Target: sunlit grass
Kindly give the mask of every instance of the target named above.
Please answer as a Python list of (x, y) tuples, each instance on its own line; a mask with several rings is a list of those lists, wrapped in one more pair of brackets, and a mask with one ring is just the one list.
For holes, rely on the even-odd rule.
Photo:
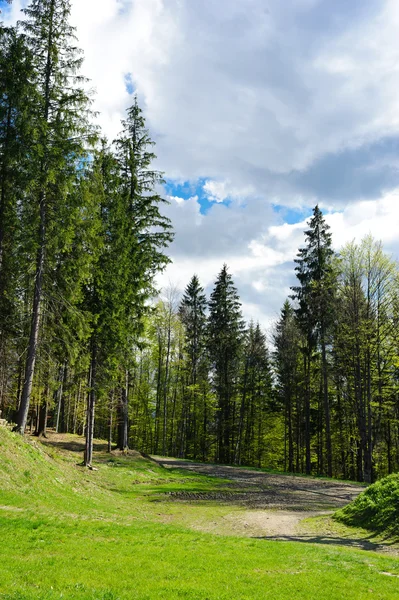
[(389, 532), (389, 534), (399, 539), (399, 474), (392, 474), (378, 481), (370, 486), (350, 504), (336, 513), (335, 518), (343, 523), (348, 525), (361, 526), (372, 531), (381, 532)]
[(187, 472), (169, 471), (138, 455), (97, 454), (98, 471), (89, 471), (77, 465), (77, 453), (61, 451), (38, 443), (33, 445), (4, 430), (0, 430), (0, 532), (0, 599), (5, 600), (50, 600), (62, 598), (83, 600), (186, 599), (194, 600), (251, 599), (324, 599), (397, 598), (399, 563), (397, 559), (336, 546), (267, 541), (259, 539), (221, 536), (198, 532), (189, 527), (190, 519), (221, 517), (232, 509), (216, 502), (186, 504), (168, 501), (169, 491), (216, 491), (226, 488), (226, 481)]

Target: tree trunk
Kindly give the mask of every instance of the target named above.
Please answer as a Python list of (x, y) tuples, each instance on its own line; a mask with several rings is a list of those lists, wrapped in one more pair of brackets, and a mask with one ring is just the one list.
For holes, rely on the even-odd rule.
[[(59, 378), (59, 382), (60, 384), (56, 394), (57, 398), (57, 408), (55, 428), (57, 434), (60, 430), (63, 434), (64, 432), (65, 411), (64, 409), (63, 398), (64, 400), (63, 393), (66, 375), (66, 364), (63, 364), (60, 369)], [(60, 420), (61, 422), (61, 428), (60, 425)]]
[(327, 475), (332, 478), (332, 454), (331, 431), (330, 409), (328, 393), (328, 376), (327, 369), (326, 348), (324, 328), (322, 324), (321, 342), (322, 352), (322, 374), (323, 396), (324, 412), (326, 432), (326, 442), (327, 464)]
[(122, 388), (121, 392), (120, 405), (119, 423), (118, 432), (118, 446), (119, 450), (124, 451), (129, 450), (128, 439), (128, 394), (129, 374), (126, 370), (125, 377), (125, 384)]
[(240, 465), (241, 463), (241, 449), (242, 435), (244, 423), (244, 419), (246, 406), (247, 384), (248, 370), (248, 358), (245, 364), (244, 379), (242, 395), (241, 403), (240, 408), (239, 421), (238, 432), (236, 446), (235, 450), (234, 463)]
[(85, 450), (84, 455), (84, 466), (91, 467), (92, 465), (93, 448), (94, 428), (95, 405), (96, 401), (96, 370), (97, 366), (96, 362), (97, 356), (96, 342), (93, 342), (92, 347), (92, 353), (89, 374), (89, 388), (87, 400), (86, 436)]
[(37, 256), (32, 315), (29, 341), (25, 369), (25, 373), (20, 405), (17, 420), (16, 431), (23, 435), (25, 431), (27, 421), (34, 374), (37, 350), (41, 313), (43, 280), (43, 276), (45, 256), (45, 240), (46, 226), (45, 222), (46, 214), (44, 193), (42, 193), (40, 200), (40, 243)]
[(42, 401), (38, 415), (38, 419), (37, 426), (35, 434), (38, 437), (42, 437), (47, 438), (46, 429), (47, 425), (48, 407), (48, 383), (46, 383), (46, 389)]
[(108, 446), (107, 450), (109, 454), (110, 453), (112, 449), (112, 444), (113, 422), (113, 409), (114, 391), (110, 396), (109, 409), (108, 430)]
[(171, 324), (169, 319), (168, 329), (167, 348), (165, 368), (165, 372), (163, 402), (163, 423), (162, 446), (162, 453), (164, 457), (166, 454), (166, 446), (167, 438), (166, 440), (167, 430), (167, 399), (169, 383), (169, 366), (170, 360), (171, 338)]
[[(25, 369), (25, 374), (23, 387), (17, 422), (16, 431), (23, 435), (25, 431), (28, 416), (37, 352), (41, 313), (44, 269), (45, 262), (46, 238), (46, 219), (47, 219), (45, 186), (46, 180), (46, 164), (43, 157), (40, 172), (40, 184), (43, 186), (39, 195), (39, 222), (38, 243), (32, 312), (30, 332)], [(53, 41), (53, 21), (55, 6), (55, 0), (52, 0), (51, 5), (44, 85), (44, 122), (48, 124), (51, 96), (52, 53)], [(44, 150), (47, 150), (48, 139), (44, 139)]]
[(294, 470), (294, 462), (293, 439), (293, 435), (292, 412), (292, 398), (291, 385), (290, 387), (288, 398), (286, 401), (287, 410), (288, 430), (288, 470), (291, 474)]
[(311, 458), (310, 435), (310, 398), (311, 394), (310, 383), (310, 362), (311, 364), (310, 355), (311, 350), (308, 350), (308, 356), (304, 355), (304, 366), (306, 387), (305, 394), (305, 441), (306, 463), (306, 474), (311, 475)]

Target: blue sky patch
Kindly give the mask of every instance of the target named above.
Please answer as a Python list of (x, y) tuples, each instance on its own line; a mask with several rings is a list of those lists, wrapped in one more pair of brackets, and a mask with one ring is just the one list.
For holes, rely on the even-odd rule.
[(307, 207), (303, 209), (296, 209), (281, 205), (273, 205), (273, 211), (280, 216), (283, 221), (289, 224), (294, 224), (302, 221), (310, 217), (312, 213), (312, 209)]
[(0, 11), (3, 16), (7, 13), (11, 11), (11, 5), (5, 0), (0, 0)]
[(131, 73), (127, 73), (124, 77), (125, 87), (129, 95), (131, 95), (134, 93), (135, 89)]
[[(178, 181), (171, 179), (166, 179), (165, 188), (167, 194), (171, 196), (176, 196), (187, 200), (193, 196), (197, 196), (201, 214), (207, 214), (211, 207), (216, 204), (216, 202), (209, 199), (209, 197), (204, 190), (204, 186), (208, 178), (200, 178), (194, 181)], [(227, 206), (231, 205), (231, 201), (227, 198), (222, 202), (218, 203)]]

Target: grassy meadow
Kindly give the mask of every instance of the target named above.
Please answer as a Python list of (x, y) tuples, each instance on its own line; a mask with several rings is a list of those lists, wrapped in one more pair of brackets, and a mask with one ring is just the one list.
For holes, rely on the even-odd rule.
[[(53, 600), (61, 598), (83, 600), (185, 599), (189, 600), (272, 599), (398, 599), (399, 559), (343, 546), (277, 541), (204, 533), (191, 525), (222, 517), (232, 509), (214, 501), (184, 503), (171, 501), (169, 491), (214, 491), (226, 488), (227, 482), (216, 478), (165, 469), (139, 455), (107, 454), (100, 449), (96, 452), (96, 471), (88, 471), (77, 464), (79, 456), (76, 452), (23, 439), (3, 428), (0, 432), (0, 600)], [(72, 448), (77, 438), (65, 435)]]

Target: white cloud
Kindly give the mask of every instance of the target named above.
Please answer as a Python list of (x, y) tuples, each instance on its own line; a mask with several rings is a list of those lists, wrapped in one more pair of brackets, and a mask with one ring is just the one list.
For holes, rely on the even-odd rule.
[(229, 194), (226, 189), (227, 185), (227, 181), (219, 182), (208, 180), (203, 187), (204, 191), (208, 196), (210, 200), (218, 202), (222, 202), (228, 198)]
[(371, 201), (361, 201), (351, 204), (342, 212), (334, 213), (325, 216), (332, 230), (335, 247), (337, 248), (354, 239), (358, 241), (370, 233), (378, 240), (382, 241), (385, 248), (390, 251), (399, 254), (399, 240), (398, 236), (399, 220), (399, 188), (389, 193), (385, 196), (377, 200)]
[[(351, 18), (351, 3), (295, 0), (286, 5), (278, 0), (270, 0), (266, 6), (264, 0), (219, 0), (215, 2), (196, 2), (185, 0), (72, 0), (72, 21), (78, 26), (78, 36), (86, 57), (84, 69), (98, 92), (95, 108), (101, 112), (100, 123), (111, 140), (118, 133), (125, 108), (131, 101), (123, 78), (130, 73), (157, 143), (160, 167), (170, 177), (189, 179), (205, 176), (211, 198), (220, 202), (229, 191), (224, 187), (284, 197), (284, 201), (298, 203), (298, 195), (290, 186), (276, 183), (272, 176), (305, 169), (326, 152), (335, 152), (399, 132), (399, 88), (398, 84), (399, 46), (397, 42), (399, 8), (396, 0), (370, 0)], [(300, 202), (310, 206), (315, 199), (302, 195)], [(17, 0), (13, 9), (14, 15), (20, 4)]]
[(237, 187), (233, 185), (230, 180), (219, 181), (211, 180), (207, 180), (202, 188), (210, 201), (218, 202), (222, 202), (228, 199), (243, 200), (252, 196), (257, 192), (250, 184), (245, 187)]

